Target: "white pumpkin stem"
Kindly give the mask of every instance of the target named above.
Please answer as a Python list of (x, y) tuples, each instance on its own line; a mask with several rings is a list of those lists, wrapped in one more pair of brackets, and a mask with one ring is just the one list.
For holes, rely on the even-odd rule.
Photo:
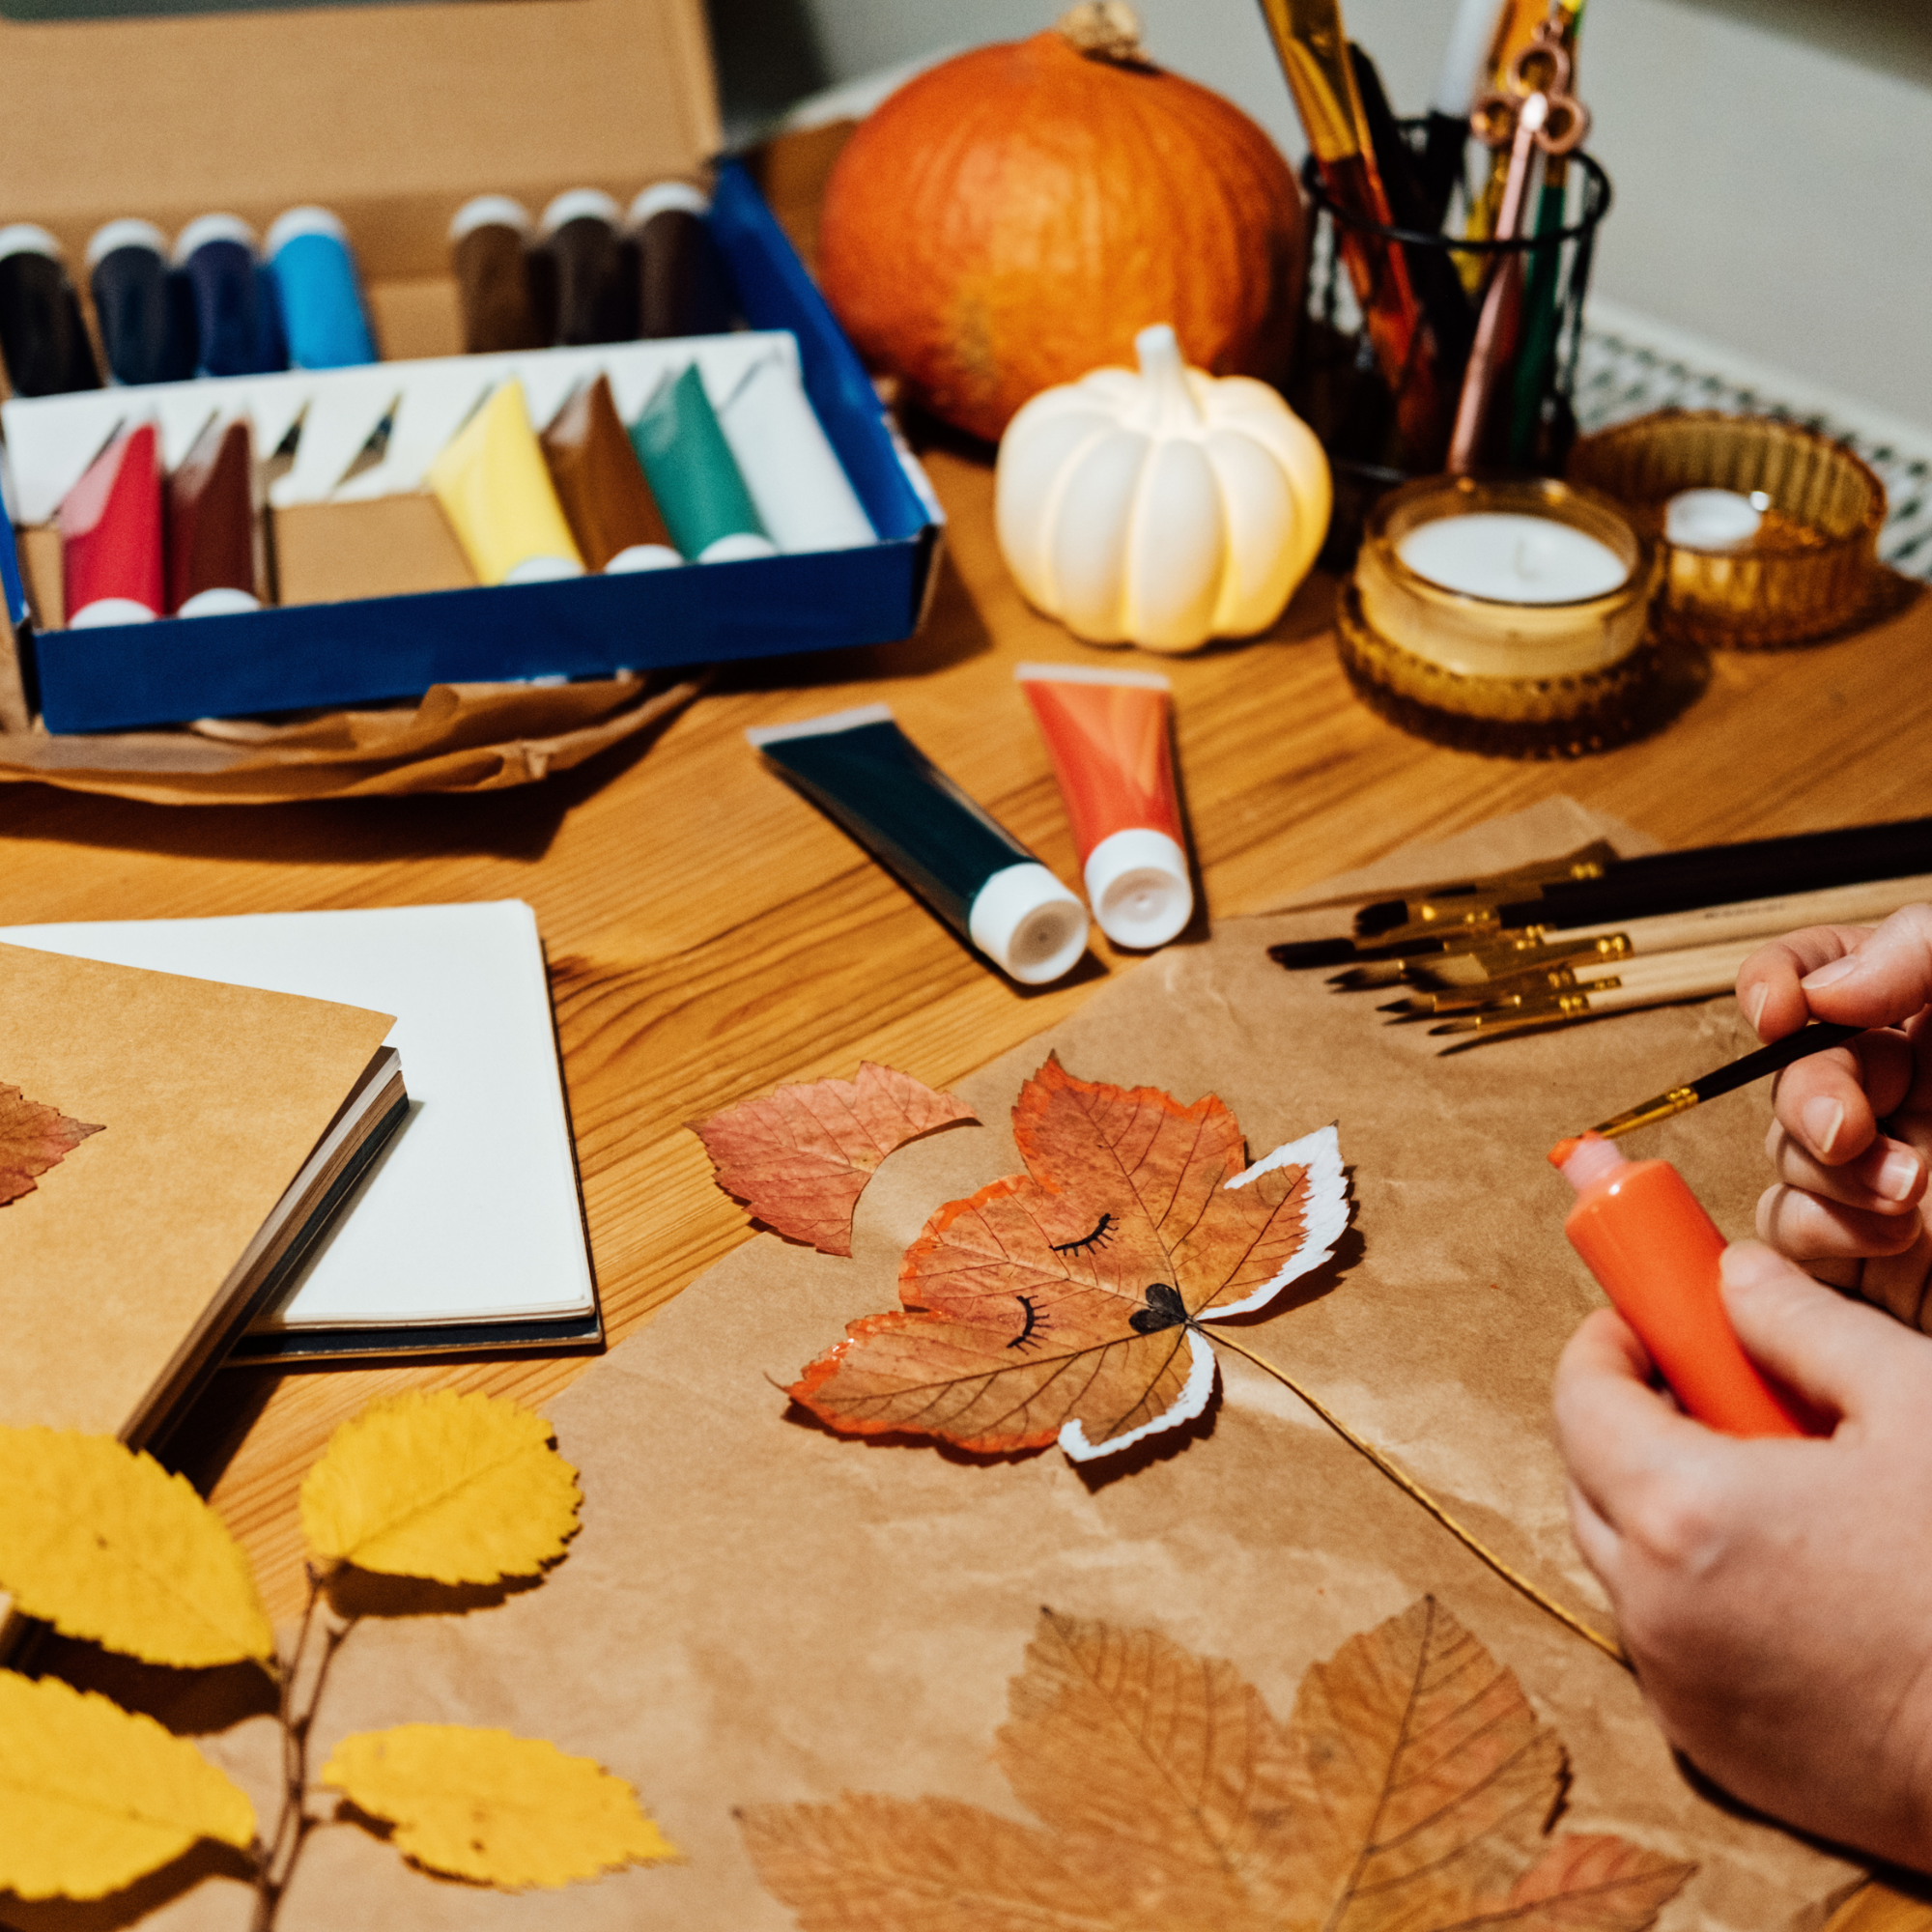
[(1184, 358), (1172, 325), (1161, 324), (1143, 328), (1134, 339), (1142, 379), (1154, 405), (1156, 433), (1181, 425), (1198, 425), (1203, 418), (1186, 378)]

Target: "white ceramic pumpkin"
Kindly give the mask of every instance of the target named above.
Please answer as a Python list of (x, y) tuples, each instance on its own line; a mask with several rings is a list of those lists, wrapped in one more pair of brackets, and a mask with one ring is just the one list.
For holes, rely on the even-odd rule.
[(1271, 387), (1251, 378), (1215, 379), (1184, 365), (1174, 330), (1162, 324), (1136, 336), (1140, 371), (1107, 367), (1034, 397), (1017, 412), (1001, 440), (996, 474), (996, 529), (1003, 555), (1028, 601), (1091, 643), (1131, 642), (1165, 653), (1191, 650), (1213, 637), (1253, 635), (1272, 624), (1311, 567), (1325, 536), (1333, 494), (1327, 463), (1317, 438)]

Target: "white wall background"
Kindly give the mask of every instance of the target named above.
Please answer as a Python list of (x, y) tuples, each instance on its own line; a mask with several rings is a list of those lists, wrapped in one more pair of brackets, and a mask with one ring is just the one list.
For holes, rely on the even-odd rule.
[[(1592, 148), (1613, 177), (1617, 201), (1603, 232), (1592, 285), (1605, 297), (1932, 428), (1932, 0), (1591, 0), (1578, 75), (1597, 121)], [(1049, 0), (712, 0), (728, 105), (753, 109), (950, 44), (1020, 36), (1045, 24), (1059, 9)], [(1153, 56), (1236, 99), (1297, 159), (1303, 147), (1255, 0), (1138, 0)], [(1346, 0), (1349, 30), (1376, 58), (1398, 111), (1421, 111), (1432, 89), (1455, 0)], [(733, 75), (746, 73), (747, 35), (768, 55), (750, 100), (731, 101)]]

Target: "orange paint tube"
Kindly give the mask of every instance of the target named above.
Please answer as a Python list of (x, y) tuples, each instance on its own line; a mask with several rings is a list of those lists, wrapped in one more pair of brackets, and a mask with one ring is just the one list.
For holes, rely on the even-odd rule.
[(1553, 1149), (1550, 1157), (1579, 1195), (1565, 1222), (1565, 1232), (1621, 1315), (1634, 1330), (1686, 1412), (1713, 1429), (1744, 1437), (1802, 1436), (1809, 1433), (1748, 1359), (1730, 1323), (1720, 1293), (1719, 1262), (1727, 1243), (1676, 1170), (1662, 1159), (1630, 1162), (1604, 1137), (1590, 1133)]
[(1123, 947), (1146, 949), (1164, 945), (1185, 927), (1193, 912), (1193, 895), (1170, 748), (1170, 681), (1156, 672), (1024, 663), (1014, 669), (1047, 745), (1075, 838), (1093, 915), (1108, 937)]

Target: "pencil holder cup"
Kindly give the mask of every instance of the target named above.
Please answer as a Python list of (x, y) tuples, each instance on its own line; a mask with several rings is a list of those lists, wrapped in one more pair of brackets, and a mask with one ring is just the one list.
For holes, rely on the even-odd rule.
[[(1484, 286), (1510, 257), (1520, 266), (1520, 295), (1493, 393), (1498, 398), (1478, 461), (1483, 473), (1562, 475), (1577, 430), (1572, 399), (1596, 233), (1613, 199), (1610, 179), (1591, 156), (1572, 154), (1536, 204), (1535, 233), (1500, 242), (1370, 223), (1330, 197), (1312, 155), (1300, 172), (1312, 217), (1307, 291), (1287, 394), (1293, 407), (1315, 430), (1328, 455), (1334, 481), (1334, 511), (1321, 562), (1331, 571), (1345, 571), (1356, 555), (1367, 511), (1390, 490), (1443, 469)], [(1404, 271), (1422, 319), (1411, 352), (1393, 379), (1364, 319), (1382, 299), (1389, 277)], [(1426, 122), (1404, 122), (1403, 137), (1418, 155), (1426, 142)], [(1448, 224), (1460, 230), (1466, 221), (1466, 188), (1457, 194)]]
[[(1661, 635), (1706, 648), (1771, 649), (1811, 642), (1855, 625), (1874, 610), (1886, 581), (1877, 559), (1877, 540), (1886, 516), (1886, 489), (1876, 474), (1849, 450), (1809, 429), (1773, 418), (1665, 410), (1605, 430), (1577, 442), (1567, 469), (1572, 480), (1615, 497), (1635, 524), (1662, 544), (1664, 583), (1653, 619)], [(1700, 529), (1697, 518), (1671, 512), (1692, 492), (1718, 493), (1715, 526)]]

